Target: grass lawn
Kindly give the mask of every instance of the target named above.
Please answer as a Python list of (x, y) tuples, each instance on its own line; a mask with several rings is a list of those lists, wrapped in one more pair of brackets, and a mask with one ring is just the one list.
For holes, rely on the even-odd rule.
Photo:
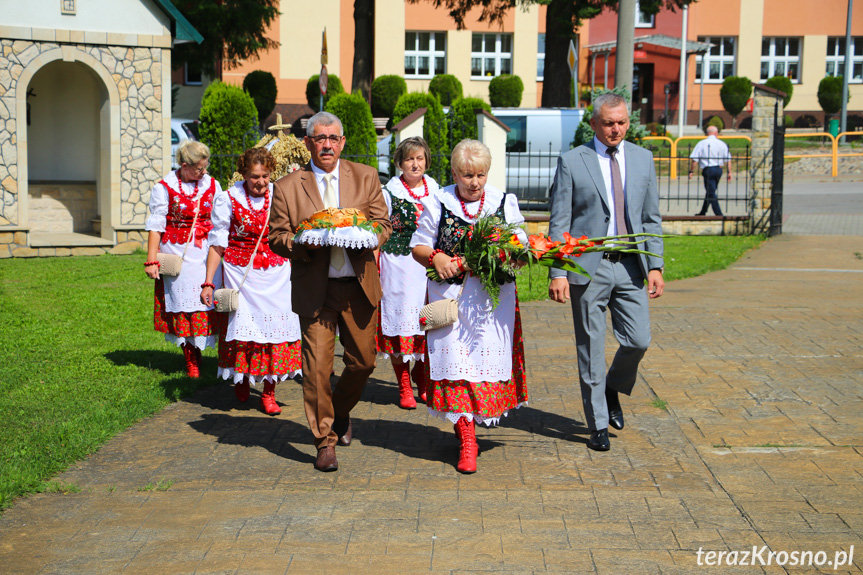
[[(10, 505), (14, 497), (41, 491), (76, 491), (75, 485), (60, 485), (49, 478), (96, 450), (114, 435), (202, 386), (214, 383), (212, 375), (197, 381), (185, 377), (180, 349), (169, 345), (152, 328), (152, 282), (145, 278), (141, 265), (144, 256), (107, 256), (94, 257), (0, 260), (0, 293), (7, 303), (0, 311), (3, 329), (0, 333), (0, 427), (5, 433), (0, 449), (0, 510)], [(762, 241), (761, 237), (689, 237), (666, 239), (666, 278), (670, 280), (695, 276), (727, 266)], [(536, 267), (530, 274), (522, 273), (518, 281), (522, 302), (547, 299), (547, 269)], [(214, 375), (216, 367), (215, 351), (206, 351), (202, 373)]]
[[(201, 384), (184, 376), (181, 351), (165, 343), (152, 327), (153, 283), (144, 276), (140, 256), (104, 256), (69, 258), (11, 259), (0, 262), (0, 292), (7, 303), (0, 310), (0, 323), (5, 327), (0, 334), (0, 428), (5, 433), (0, 449), (0, 510), (10, 504), (12, 498), (25, 493), (59, 489), (45, 480), (95, 450), (111, 437), (197, 388)], [(205, 371), (215, 373), (215, 354), (209, 350)]]

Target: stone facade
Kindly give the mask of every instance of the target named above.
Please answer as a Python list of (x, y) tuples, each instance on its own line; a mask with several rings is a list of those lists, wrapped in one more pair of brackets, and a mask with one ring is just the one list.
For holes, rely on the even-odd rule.
[(755, 85), (754, 90), (754, 99), (752, 125), (751, 168), (752, 226), (750, 233), (768, 233), (770, 226), (770, 214), (773, 183), (772, 177), (775, 118), (784, 119), (783, 104), (783, 93), (761, 85)]
[[(163, 109), (170, 104), (170, 49), (163, 47), (148, 47), (97, 45), (0, 38), (0, 257), (43, 255), (75, 255), (76, 249), (70, 246), (30, 249), (29, 234), (36, 231), (52, 231), (44, 228), (51, 219), (64, 219), (59, 214), (34, 214), (34, 210), (42, 208), (39, 200), (46, 198), (44, 186), (32, 186), (19, 178), (25, 170), (26, 154), (19, 153), (19, 141), (26, 133), (20, 117), (22, 94), (28, 87), (19, 85), (19, 80), (29, 82), (44, 65), (58, 60), (80, 62), (94, 71), (109, 94), (112, 113), (102, 119), (111, 123), (104, 133), (111, 133), (111, 142), (100, 141), (100, 147), (109, 149), (105, 156), (113, 158), (110, 168), (102, 167), (103, 179), (100, 192), (111, 197), (98, 200), (101, 210), (111, 209), (112, 246), (85, 249), (105, 252), (130, 242), (145, 243), (143, 232), (151, 187), (171, 165), (165, 165), (167, 139), (164, 134), (171, 109)], [(54, 189), (52, 207), (74, 204), (69, 195), (85, 193), (81, 190), (64, 192)], [(75, 218), (75, 232), (93, 232), (78, 225), (77, 219), (93, 219), (82, 213), (69, 210), (62, 225), (66, 226)]]

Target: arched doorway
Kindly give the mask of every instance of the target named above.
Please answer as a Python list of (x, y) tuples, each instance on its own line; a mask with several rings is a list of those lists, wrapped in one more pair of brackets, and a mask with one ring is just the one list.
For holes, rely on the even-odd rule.
[(108, 131), (102, 111), (108, 104), (108, 92), (97, 74), (88, 65), (75, 61), (56, 60), (46, 64), (35, 73), (27, 89), (28, 218), (32, 244), (68, 243), (68, 234), (99, 235), (98, 225), (102, 203), (100, 195), (111, 189), (104, 180), (105, 172), (101, 150), (107, 147), (104, 138)]

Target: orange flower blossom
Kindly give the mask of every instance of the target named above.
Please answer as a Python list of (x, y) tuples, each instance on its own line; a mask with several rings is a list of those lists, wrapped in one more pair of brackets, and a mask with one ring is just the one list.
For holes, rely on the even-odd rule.
[(536, 258), (540, 258), (541, 257), (550, 250), (558, 246), (561, 243), (552, 241), (543, 234), (536, 235), (531, 235), (528, 237), (530, 248)]

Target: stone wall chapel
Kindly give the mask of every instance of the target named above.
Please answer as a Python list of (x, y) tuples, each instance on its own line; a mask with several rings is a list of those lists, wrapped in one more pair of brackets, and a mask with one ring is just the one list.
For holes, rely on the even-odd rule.
[(178, 42), (201, 41), (201, 36), (167, 0), (0, 0), (0, 159), (0, 258), (131, 252), (145, 243), (144, 225), (151, 186), (170, 167), (171, 71), (171, 47)]

